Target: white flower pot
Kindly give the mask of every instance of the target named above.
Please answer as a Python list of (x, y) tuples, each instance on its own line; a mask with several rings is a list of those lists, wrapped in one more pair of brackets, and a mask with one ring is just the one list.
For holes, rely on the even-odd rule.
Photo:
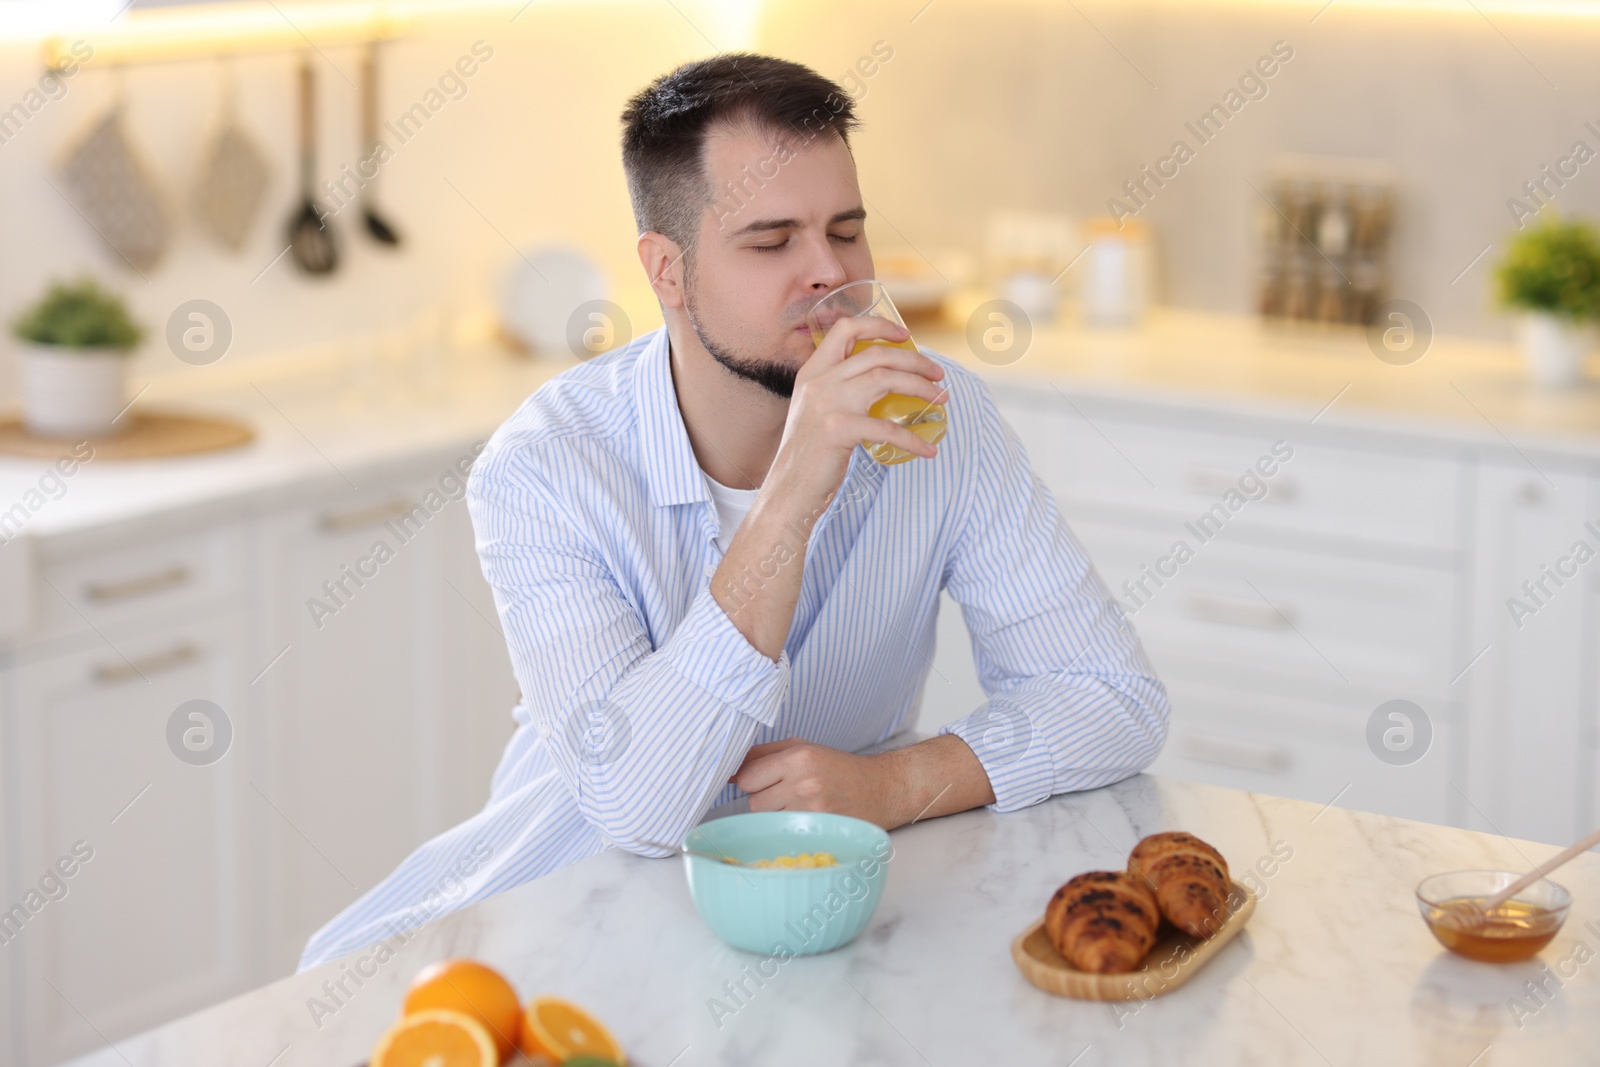
[(31, 434), (49, 437), (107, 437), (122, 431), (124, 421), (112, 422), (125, 408), (124, 383), (127, 354), (115, 349), (79, 349), (39, 345), (24, 345), (21, 350), (21, 377), (24, 423)]
[(1576, 384), (1582, 377), (1587, 355), (1596, 344), (1597, 330), (1593, 322), (1576, 322), (1570, 318), (1543, 312), (1530, 312), (1523, 315), (1518, 322), (1519, 338), (1533, 383), (1542, 388), (1565, 388)]

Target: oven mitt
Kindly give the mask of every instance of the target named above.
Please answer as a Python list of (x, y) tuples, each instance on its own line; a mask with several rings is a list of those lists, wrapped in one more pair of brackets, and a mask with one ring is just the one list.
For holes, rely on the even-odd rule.
[(121, 110), (113, 107), (68, 153), (60, 169), (69, 199), (112, 250), (141, 272), (155, 267), (166, 250), (171, 238), (171, 219), (158, 185), (123, 131)]
[(265, 154), (237, 122), (229, 121), (222, 126), (203, 163), (192, 201), (192, 212), (201, 229), (223, 247), (236, 252), (244, 247), (251, 229), (263, 206), (272, 169)]

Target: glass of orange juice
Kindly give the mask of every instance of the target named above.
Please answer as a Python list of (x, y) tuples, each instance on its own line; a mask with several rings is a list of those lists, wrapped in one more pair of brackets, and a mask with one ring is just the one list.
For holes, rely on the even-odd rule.
[[(867, 279), (845, 284), (828, 293), (808, 312), (807, 320), (814, 346), (820, 346), (829, 328), (841, 318), (868, 315), (886, 319), (904, 328), (904, 321), (879, 281)], [(869, 415), (898, 423), (930, 443), (937, 443), (946, 433), (948, 424), (945, 406), (902, 394), (890, 393), (879, 400), (869, 410)], [(915, 454), (888, 443), (863, 441), (862, 445), (877, 462), (888, 465), (914, 458)], [(855, 356), (870, 346), (881, 345), (918, 351), (910, 337), (901, 343), (868, 338), (858, 341), (850, 355)]]

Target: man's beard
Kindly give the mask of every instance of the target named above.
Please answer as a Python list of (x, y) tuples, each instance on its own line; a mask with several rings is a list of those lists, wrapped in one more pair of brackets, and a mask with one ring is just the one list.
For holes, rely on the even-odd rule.
[(791, 399), (798, 369), (778, 360), (748, 358), (736, 355), (710, 337), (699, 321), (694, 308), (695, 304), (692, 271), (688, 270), (686, 265), (685, 288), (685, 313), (700, 342), (719, 364), (735, 375), (758, 385), (782, 399)]

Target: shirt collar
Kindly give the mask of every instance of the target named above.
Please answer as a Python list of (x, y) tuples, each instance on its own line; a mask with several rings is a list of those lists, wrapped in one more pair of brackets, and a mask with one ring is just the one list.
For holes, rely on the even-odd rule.
[(635, 403), (641, 429), (646, 479), (653, 505), (664, 506), (712, 500), (703, 473), (694, 454), (676, 397), (670, 361), (669, 337), (666, 327), (662, 325), (649, 340), (639, 358)]

